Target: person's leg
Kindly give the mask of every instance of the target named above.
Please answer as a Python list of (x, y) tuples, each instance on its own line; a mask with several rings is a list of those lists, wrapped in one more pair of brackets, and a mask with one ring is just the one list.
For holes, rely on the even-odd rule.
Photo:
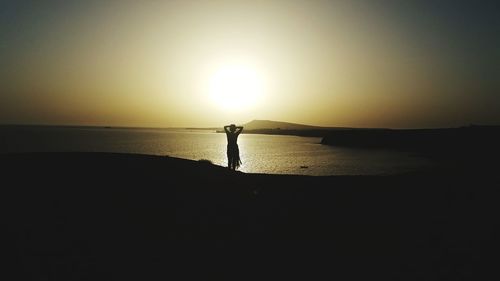
[(237, 170), (239, 167), (241, 163), (240, 159), (239, 150), (238, 146), (236, 146), (233, 160), (234, 170)]
[(232, 159), (231, 154), (229, 148), (227, 151), (228, 167), (230, 170), (232, 166)]
[(233, 154), (232, 165), (232, 170), (236, 170), (236, 165), (237, 167), (236, 162), (236, 158)]

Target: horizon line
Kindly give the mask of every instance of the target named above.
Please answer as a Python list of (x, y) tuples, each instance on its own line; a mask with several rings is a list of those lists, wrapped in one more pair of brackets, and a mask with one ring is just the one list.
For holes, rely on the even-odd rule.
[[(0, 126), (6, 127), (9, 126), (21, 126), (54, 127), (99, 128), (107, 128), (114, 129), (112, 128), (125, 129), (162, 129), (205, 130), (216, 130), (224, 127), (223, 125), (214, 127), (210, 126), (205, 127), (189, 126), (174, 126), (170, 127), (150, 126), (137, 126), (115, 125), (104, 125), (60, 124), (27, 123), (0, 123)], [(318, 128), (304, 129), (279, 129), (282, 130), (331, 130), (336, 128), (341, 129), (365, 129), (398, 130), (418, 130), (441, 129), (454, 129), (472, 127), (500, 127), (500, 124), (493, 125), (477, 124), (469, 123), (471, 124), (452, 127), (415, 127), (407, 128), (369, 127), (353, 127), (335, 126), (329, 127), (297, 123), (260, 119), (255, 119), (247, 123), (254, 121), (265, 121), (285, 123), (316, 127)], [(279, 128), (262, 128), (260, 129), (252, 129), (255, 130), (275, 130)]]

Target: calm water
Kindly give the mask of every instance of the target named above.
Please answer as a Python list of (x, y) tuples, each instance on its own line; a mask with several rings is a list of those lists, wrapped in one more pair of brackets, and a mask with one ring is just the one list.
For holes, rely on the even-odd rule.
[[(135, 153), (171, 156), (195, 160), (207, 159), (218, 165), (226, 166), (226, 139), (224, 134), (205, 131), (198, 131), (159, 129), (132, 129), (80, 127), (6, 126), (2, 126), (0, 130), (0, 153), (16, 152), (51, 151), (89, 151)], [(238, 141), (243, 164), (240, 170), (244, 172), (260, 173), (322, 175), (385, 174), (389, 174), (415, 170), (425, 168), (431, 165), (428, 160), (408, 153), (383, 150), (352, 149), (320, 145), (321, 138), (248, 134), (241, 134)]]

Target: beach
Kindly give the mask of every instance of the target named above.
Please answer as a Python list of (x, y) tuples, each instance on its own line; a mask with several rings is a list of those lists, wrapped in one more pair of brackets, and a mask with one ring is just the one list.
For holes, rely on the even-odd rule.
[(399, 280), (417, 279), (436, 280), (476, 279), (486, 273), (482, 258), (498, 244), (494, 238), (498, 209), (496, 183), (500, 177), (491, 170), (482, 168), (465, 172), (459, 166), (432, 172), (419, 172), (388, 176), (338, 176), (324, 177), (236, 173), (206, 162), (159, 156), (107, 153), (26, 153), (0, 155), (4, 183), (2, 201), (7, 229), (7, 250), (3, 253), (9, 260), (8, 268), (21, 280), (164, 280), (172, 277), (178, 280), (242, 280), (298, 278), (355, 280), (372, 277)]

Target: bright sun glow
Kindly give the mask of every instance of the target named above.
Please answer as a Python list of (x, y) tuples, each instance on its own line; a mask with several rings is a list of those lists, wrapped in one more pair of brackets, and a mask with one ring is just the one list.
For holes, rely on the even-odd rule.
[(212, 100), (218, 107), (227, 110), (242, 110), (249, 109), (257, 105), (263, 97), (264, 91), (263, 79), (255, 69), (247, 65), (241, 65), (235, 64), (233, 65), (225, 65), (218, 68), (213, 74), (210, 79), (209, 89), (209, 93)]

